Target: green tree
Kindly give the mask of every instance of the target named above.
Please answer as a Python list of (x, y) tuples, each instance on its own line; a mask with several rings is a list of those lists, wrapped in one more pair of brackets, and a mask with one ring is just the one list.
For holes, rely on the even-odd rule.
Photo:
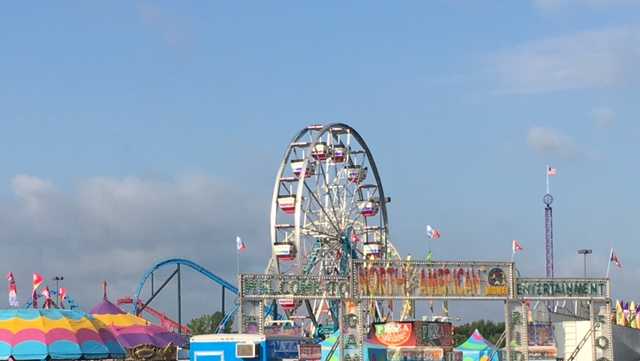
[(475, 321), (461, 325), (455, 327), (454, 336), (454, 343), (456, 346), (462, 344), (474, 331), (476, 328), (482, 334), (485, 339), (494, 344), (496, 343), (504, 331), (505, 327), (504, 322), (495, 323), (487, 320), (478, 320), (480, 321)]
[[(218, 326), (225, 316), (219, 311), (212, 314), (205, 314), (199, 317), (193, 319), (187, 324), (193, 335), (208, 334), (216, 333)], [(227, 333), (231, 331), (232, 325), (233, 320), (229, 320), (223, 331)]]

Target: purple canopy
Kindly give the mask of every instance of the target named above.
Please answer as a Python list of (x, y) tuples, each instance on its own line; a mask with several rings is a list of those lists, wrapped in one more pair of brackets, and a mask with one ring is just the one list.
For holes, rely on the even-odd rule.
[(123, 348), (130, 349), (142, 345), (152, 345), (158, 347), (165, 347), (171, 344), (178, 346), (186, 346), (186, 338), (165, 329), (159, 326), (153, 325), (149, 325), (147, 326), (113, 327), (109, 329), (115, 334), (116, 338)]
[(163, 348), (171, 344), (178, 346), (185, 346), (187, 342), (187, 338), (158, 325), (153, 325), (148, 321), (140, 317), (125, 312), (119, 307), (109, 301), (105, 298), (101, 303), (92, 308), (91, 313), (95, 318), (106, 324), (110, 331), (115, 335), (117, 340), (124, 348), (131, 349), (141, 345), (150, 345)]
[(95, 306), (91, 309), (90, 314), (96, 315), (109, 314), (115, 315), (116, 314), (125, 314), (125, 312), (119, 307), (112, 303), (106, 299), (105, 299), (100, 303)]

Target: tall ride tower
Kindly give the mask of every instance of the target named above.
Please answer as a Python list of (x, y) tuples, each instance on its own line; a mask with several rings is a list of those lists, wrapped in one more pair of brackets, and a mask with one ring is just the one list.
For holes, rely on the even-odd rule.
[(551, 205), (553, 201), (553, 197), (550, 192), (549, 176), (556, 176), (556, 169), (547, 165), (546, 170), (546, 193), (543, 199), (545, 206), (545, 243), (546, 277), (550, 279), (554, 277), (553, 232), (553, 214)]
[(554, 266), (553, 243), (553, 216), (552, 209), (551, 205), (553, 201), (553, 198), (551, 194), (548, 193), (544, 195), (543, 201), (545, 205), (545, 238), (546, 272), (546, 278), (554, 278)]

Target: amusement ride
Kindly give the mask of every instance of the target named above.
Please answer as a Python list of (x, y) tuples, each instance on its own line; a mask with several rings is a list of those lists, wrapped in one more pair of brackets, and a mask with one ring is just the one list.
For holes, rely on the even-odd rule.
[[(357, 131), (348, 125), (339, 123), (324, 125), (311, 125), (300, 130), (287, 147), (277, 172), (273, 193), (270, 222), (271, 243), (273, 251), (266, 270), (266, 274), (285, 274), (329, 277), (349, 275), (351, 260), (397, 260), (401, 258), (389, 238), (387, 208), (390, 198), (386, 197), (374, 158), (364, 140)], [(331, 331), (337, 328), (338, 305), (336, 301), (320, 300), (297, 302), (285, 299), (278, 302), (285, 314), (291, 316), (302, 313), (309, 317), (315, 330), (320, 325), (328, 326)], [(374, 313), (371, 318), (383, 318), (385, 313), (380, 302), (375, 302)]]

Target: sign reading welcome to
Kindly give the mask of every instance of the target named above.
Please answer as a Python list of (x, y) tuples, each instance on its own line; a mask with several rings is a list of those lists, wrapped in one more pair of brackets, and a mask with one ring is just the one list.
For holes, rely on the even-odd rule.
[(350, 284), (350, 279), (346, 277), (326, 277), (298, 275), (256, 274), (242, 274), (240, 279), (241, 285), (241, 296), (248, 299), (282, 298), (297, 299), (316, 299), (320, 298), (335, 299), (349, 298)]
[(518, 298), (527, 299), (601, 299), (605, 299), (609, 297), (609, 279), (544, 279), (518, 278), (516, 281), (516, 294)]

